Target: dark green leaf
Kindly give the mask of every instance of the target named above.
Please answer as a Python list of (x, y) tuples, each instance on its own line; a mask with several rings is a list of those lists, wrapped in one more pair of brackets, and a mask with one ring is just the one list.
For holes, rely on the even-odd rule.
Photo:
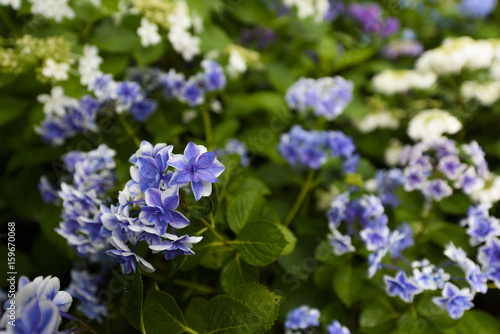
[(235, 258), (226, 264), (221, 272), (220, 278), (220, 282), (223, 289), (227, 292), (232, 287), (240, 285), (244, 283), (257, 282), (258, 280), (259, 273), (257, 268), (239, 260), (239, 258)]
[(142, 333), (145, 333), (144, 327), (143, 314), (143, 289), (142, 278), (139, 271), (138, 273), (132, 274), (124, 275), (123, 307), (123, 312), (124, 316), (129, 322), (133, 326)]
[(228, 205), (227, 212), (227, 221), (229, 226), (234, 233), (238, 234), (240, 231), (250, 219), (254, 220), (259, 218), (258, 216), (262, 209), (265, 203), (263, 196), (257, 191), (250, 191), (242, 193), (238, 196)]
[(261, 326), (260, 319), (256, 313), (243, 303), (232, 297), (224, 295), (220, 295), (211, 299), (208, 304), (207, 311), (205, 315), (205, 321), (207, 334), (219, 333), (238, 334), (245, 334), (256, 333)]
[(180, 334), (185, 332), (188, 328), (184, 317), (175, 300), (171, 295), (151, 287), (147, 294), (144, 306), (144, 325), (148, 334), (156, 334), (154, 333), (162, 334), (166, 333), (173, 334)]
[(192, 214), (195, 218), (202, 219), (209, 215), (209, 214), (215, 210), (214, 204), (212, 199), (208, 197), (202, 197), (200, 200), (189, 206), (189, 208)]

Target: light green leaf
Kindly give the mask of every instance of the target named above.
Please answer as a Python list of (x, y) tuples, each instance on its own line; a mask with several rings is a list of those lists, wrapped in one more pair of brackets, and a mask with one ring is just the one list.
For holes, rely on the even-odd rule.
[(175, 300), (171, 295), (151, 287), (147, 294), (144, 306), (144, 325), (148, 334), (156, 334), (154, 333), (162, 334), (166, 333), (173, 334), (180, 334), (186, 332), (189, 328), (186, 323), (184, 317)]
[(242, 259), (249, 264), (257, 266), (263, 266), (272, 263), (280, 254), (286, 245), (286, 241), (280, 229), (271, 223), (257, 221), (245, 225), (235, 240), (231, 242), (236, 248)]
[(140, 42), (138, 35), (133, 31), (125, 27), (116, 25), (110, 20), (106, 20), (96, 27), (92, 39), (92, 44), (98, 47), (102, 51), (110, 52), (114, 53), (129, 52), (138, 46)]
[(259, 273), (257, 268), (239, 260), (239, 258), (235, 258), (227, 263), (224, 267), (221, 272), (220, 278), (220, 282), (223, 289), (227, 292), (231, 288), (245, 283), (256, 282), (258, 281)]
[(279, 306), (282, 297), (275, 294), (276, 293), (271, 292), (264, 286), (257, 283), (248, 283), (238, 286), (234, 286), (228, 293), (244, 303), (252, 309), (257, 314), (260, 319), (261, 326), (259, 330), (263, 332), (267, 331), (273, 324), (278, 316)]
[(333, 288), (336, 293), (340, 299), (346, 306), (350, 306), (359, 299), (362, 293), (363, 283), (362, 277), (366, 276), (364, 272), (355, 271), (352, 266), (344, 266), (341, 271), (337, 271), (333, 277)]
[(238, 234), (240, 231), (251, 218), (254, 220), (259, 218), (258, 216), (262, 209), (265, 204), (265, 201), (263, 197), (259, 192), (255, 191), (251, 191), (242, 193), (236, 197), (233, 201), (229, 203), (227, 210), (227, 221), (229, 226), (234, 233)]
[(261, 326), (260, 319), (256, 313), (243, 303), (232, 297), (225, 295), (220, 295), (211, 299), (208, 304), (207, 311), (205, 315), (205, 321), (207, 334), (217, 333), (238, 334), (245, 334), (256, 333)]

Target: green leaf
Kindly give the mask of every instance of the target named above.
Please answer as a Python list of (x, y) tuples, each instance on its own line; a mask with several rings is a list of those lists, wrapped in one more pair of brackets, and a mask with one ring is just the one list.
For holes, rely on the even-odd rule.
[(242, 259), (249, 264), (257, 266), (263, 266), (272, 263), (280, 254), (286, 245), (286, 241), (280, 229), (271, 223), (257, 221), (252, 223), (246, 224), (240, 232), (235, 240), (231, 242), (236, 248)]
[(139, 66), (144, 66), (152, 63), (159, 60), (164, 54), (166, 49), (166, 45), (164, 41), (158, 43), (158, 44), (146, 47), (142, 47), (142, 45), (134, 49), (133, 55)]
[(343, 266), (341, 272), (338, 271), (333, 277), (333, 288), (336, 293), (340, 299), (345, 305), (349, 307), (356, 301), (360, 298), (362, 292), (363, 286), (363, 282), (362, 277), (364, 277), (366, 273), (354, 270), (352, 266)]
[(375, 302), (364, 307), (361, 313), (360, 320), (360, 327), (374, 327), (387, 321), (398, 316), (397, 312), (392, 308), (390, 303)]
[(261, 326), (259, 331), (263, 333), (269, 329), (273, 324), (278, 316), (279, 306), (282, 297), (275, 294), (276, 293), (271, 292), (264, 286), (257, 283), (247, 283), (242, 285), (233, 287), (228, 293), (244, 303), (252, 309), (257, 314), (260, 319)]
[(192, 214), (195, 218), (202, 219), (209, 215), (209, 214), (215, 210), (215, 207), (213, 202), (211, 198), (207, 197), (202, 197), (199, 201), (194, 204), (189, 206), (189, 210), (190, 209)]
[(213, 26), (206, 27), (202, 33), (200, 37), (201, 41), (200, 47), (202, 54), (213, 50), (220, 50), (224, 48), (231, 43), (231, 39), (224, 30), (217, 26), (211, 25)]
[(166, 333), (173, 334), (181, 334), (189, 330), (183, 315), (175, 300), (171, 295), (151, 287), (147, 294), (144, 306), (144, 325), (148, 334), (156, 334), (154, 333), (162, 334)]
[(242, 193), (229, 203), (227, 210), (227, 221), (229, 226), (234, 233), (238, 234), (240, 231), (251, 218), (254, 220), (259, 218), (258, 215), (262, 210), (265, 203), (264, 197), (260, 193), (256, 191), (251, 191)]
[(398, 321), (399, 327), (395, 333), (399, 334), (410, 333), (429, 334), (433, 334), (437, 333), (437, 332), (432, 322), (428, 319), (422, 316), (418, 315), (414, 313), (407, 312), (400, 317)]
[(102, 22), (99, 26), (97, 26), (91, 40), (93, 45), (97, 46), (102, 51), (116, 53), (129, 52), (139, 45), (140, 40), (137, 34), (133, 31), (125, 27), (115, 25), (110, 19)]
[(269, 81), (273, 86), (275, 88), (283, 93), (285, 93), (290, 86), (297, 80), (297, 76), (294, 75), (286, 66), (281, 63), (271, 63), (266, 65), (267, 73), (267, 77)]
[(0, 96), (0, 126), (2, 126), (6, 123), (14, 119), (22, 114), (22, 113), (27, 107), (30, 103), (30, 100), (20, 100), (5, 96)]
[(253, 191), (258, 193), (262, 195), (268, 195), (272, 193), (265, 183), (258, 179), (245, 177), (243, 178), (239, 178), (232, 182), (228, 190), (232, 193), (239, 194), (248, 192)]
[(207, 334), (218, 333), (237, 334), (256, 333), (261, 326), (260, 319), (256, 313), (243, 303), (232, 297), (225, 295), (220, 295), (211, 299), (208, 304), (207, 311), (205, 315), (205, 322)]
[(275, 223), (275, 226), (279, 228), (283, 235), (286, 241), (286, 246), (285, 246), (280, 254), (280, 256), (285, 256), (291, 254), (294, 250), (297, 242), (297, 238), (290, 229), (286, 226), (280, 223)]
[(461, 193), (457, 193), (452, 196), (442, 199), (438, 204), (440, 209), (446, 213), (458, 215), (465, 215), (468, 209), (471, 205), (471, 202), (467, 195)]
[(200, 333), (204, 333), (206, 331), (205, 327), (204, 318), (205, 314), (207, 313), (208, 301), (202, 298), (198, 297), (193, 297), (190, 302), (186, 309), (185, 315), (186, 321), (190, 328)]
[(466, 311), (463, 316), (460, 320), (457, 329), (462, 334), (477, 334), (481, 333), (496, 334), (500, 334), (500, 321), (496, 318), (485, 312), (477, 310), (470, 311)]
[(138, 273), (134, 274), (125, 275), (124, 280), (123, 303), (123, 312), (124, 316), (132, 326), (133, 326), (142, 333), (145, 333), (143, 315), (143, 289), (142, 278), (139, 271)]
[(223, 289), (227, 292), (230, 288), (246, 283), (254, 282), (258, 282), (259, 272), (257, 268), (239, 260), (239, 258), (235, 258), (227, 263), (224, 267), (221, 272), (220, 278), (220, 282)]

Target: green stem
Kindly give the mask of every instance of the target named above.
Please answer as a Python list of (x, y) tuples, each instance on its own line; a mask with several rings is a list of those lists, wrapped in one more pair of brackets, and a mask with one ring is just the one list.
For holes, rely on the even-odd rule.
[(198, 219), (209, 229), (210, 229), (217, 238), (225, 243), (227, 243), (228, 240), (227, 240), (216, 231), (215, 227), (211, 225), (208, 221), (203, 218), (200, 218), (202, 219)]
[(201, 111), (203, 119), (205, 131), (206, 140), (207, 146), (210, 146), (212, 142), (213, 137), (212, 134), (212, 129), (210, 117), (208, 108), (204, 104), (201, 108)]
[(304, 200), (309, 190), (312, 188), (315, 171), (311, 169), (308, 172), (306, 179), (298, 196), (292, 208), (286, 217), (283, 223), (286, 226), (288, 226), (294, 218), (300, 208), (300, 207)]
[(127, 133), (133, 140), (137, 147), (140, 147), (140, 140), (136, 135), (134, 131), (131, 127), (125, 120), (124, 118), (119, 115), (118, 117), (123, 126)]

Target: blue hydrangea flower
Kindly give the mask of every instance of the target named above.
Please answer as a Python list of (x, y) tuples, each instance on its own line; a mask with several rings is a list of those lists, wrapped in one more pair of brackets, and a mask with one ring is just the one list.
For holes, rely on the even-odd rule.
[(155, 268), (148, 262), (144, 259), (133, 252), (123, 241), (113, 235), (110, 239), (111, 245), (116, 249), (109, 250), (105, 253), (115, 258), (118, 263), (120, 263), (121, 269), (124, 274), (127, 274), (132, 272), (137, 273), (137, 264), (139, 264), (140, 268), (146, 272), (154, 272)]
[(216, 61), (207, 59), (202, 61), (201, 65), (204, 71), (203, 76), (204, 87), (208, 93), (210, 92), (223, 89), (226, 85), (226, 78), (223, 69)]
[(39, 190), (42, 197), (45, 203), (52, 203), (56, 204), (60, 201), (57, 190), (50, 183), (45, 175), (44, 175), (40, 178), (40, 182), (38, 185)]
[(315, 327), (319, 326), (319, 322), (320, 312), (318, 309), (312, 309), (307, 306), (302, 306), (292, 310), (287, 314), (287, 318), (284, 325), (288, 329), (298, 330), (301, 329), (306, 329), (310, 327)]
[(496, 238), (492, 238), (487, 240), (486, 244), (479, 248), (478, 260), (485, 268), (500, 267), (500, 239)]
[[(20, 333), (38, 333), (49, 334), (56, 333), (61, 321), (60, 312), (67, 312), (73, 302), (71, 295), (63, 291), (59, 291), (60, 285), (60, 280), (56, 277), (38, 277), (31, 281), (26, 276), (20, 276), (18, 283), (18, 288), (15, 297), (16, 315), (15, 328), (7, 325), (8, 317), (6, 312), (0, 321), (0, 328), (7, 328), (7, 332)], [(3, 306), (11, 305), (8, 300)]]
[(333, 247), (333, 251), (336, 256), (340, 256), (347, 253), (356, 251), (351, 242), (351, 236), (341, 234), (331, 223), (330, 225), (330, 229), (332, 233), (328, 235), (329, 244)]
[(392, 245), (390, 249), (390, 253), (392, 257), (396, 257), (400, 255), (404, 250), (414, 245), (413, 231), (408, 223), (404, 222), (398, 226), (396, 231), (398, 232), (399, 236)]
[(328, 334), (351, 334), (350, 330), (346, 327), (341, 325), (337, 320), (334, 320), (331, 324), (326, 327)]
[(170, 69), (167, 73), (163, 74), (160, 79), (160, 83), (163, 88), (163, 96), (167, 99), (171, 99), (171, 98), (180, 96), (181, 93), (186, 82), (185, 78), (183, 73), (177, 73), (174, 69)]
[(386, 291), (389, 296), (399, 296), (404, 302), (410, 303), (413, 301), (414, 295), (418, 294), (422, 292), (422, 290), (413, 279), (408, 279), (406, 275), (403, 271), (401, 271), (393, 278), (387, 275), (384, 276), (384, 281), (386, 285)]
[(139, 99), (140, 99), (140, 94), (141, 88), (139, 84), (135, 82), (131, 82), (123, 81), (118, 84), (116, 89), (116, 93), (118, 98), (123, 104), (127, 105)]
[(471, 302), (473, 298), (473, 296), (468, 288), (460, 290), (458, 287), (451, 283), (446, 283), (442, 292), (442, 297), (434, 297), (433, 302), (438, 306), (447, 310), (449, 314), (452, 319), (457, 319), (461, 318), (465, 310), (471, 309), (475, 305)]
[(466, 16), (477, 18), (483, 18), (487, 16), (492, 13), (495, 9), (497, 4), (497, 0), (462, 0), (460, 6), (460, 11)]
[(429, 181), (426, 186), (423, 190), (424, 194), (425, 194), (437, 201), (439, 201), (444, 198), (451, 196), (453, 192), (452, 188), (445, 181), (440, 179), (436, 179), (436, 180)]
[(181, 237), (167, 233), (161, 236), (168, 240), (166, 240), (159, 243), (150, 245), (149, 248), (156, 252), (163, 252), (167, 261), (173, 258), (178, 255), (193, 255), (194, 253), (192, 250), (192, 245), (197, 243), (201, 241), (203, 237), (189, 237), (187, 234)]
[(481, 270), (479, 266), (475, 264), (471, 261), (472, 262), (466, 273), (466, 279), (467, 281), (470, 285), (473, 292), (473, 293), (478, 292), (484, 294), (488, 291), (487, 281), (487, 277), (486, 276)]
[(99, 274), (93, 275), (86, 271), (80, 271), (72, 268), (71, 273), (71, 282), (66, 291), (74, 298), (80, 301), (77, 309), (84, 314), (87, 318), (96, 320), (100, 323), (102, 323), (103, 317), (108, 317), (108, 309), (98, 299), (99, 286), (102, 282), (103, 276)]
[(195, 107), (201, 105), (205, 100), (205, 93), (203, 89), (198, 82), (197, 78), (190, 78), (184, 85), (180, 94), (179, 99), (183, 102), (187, 103), (191, 107)]
[(144, 122), (148, 119), (150, 115), (156, 111), (157, 107), (157, 103), (155, 100), (149, 99), (146, 99), (142, 100), (133, 102), (130, 108), (130, 111), (134, 118), (137, 122)]
[(401, 169), (395, 168), (385, 171), (381, 170), (377, 171), (376, 177), (377, 189), (377, 193), (381, 200), (384, 206), (395, 207), (399, 204), (399, 200), (395, 192), (398, 188), (404, 184), (404, 178)]
[(69, 129), (68, 129), (61, 119), (53, 117), (46, 117), (39, 126), (35, 127), (35, 131), (39, 134), (44, 141), (49, 144), (55, 146), (59, 146), (63, 144), (66, 138), (71, 137), (74, 133)]
[(141, 207), (141, 211), (139, 218), (143, 223), (145, 225), (155, 225), (156, 233), (161, 236), (165, 234), (168, 227), (170, 225), (174, 228), (181, 229), (189, 225), (189, 220), (184, 215), (174, 210), (179, 206), (178, 187), (171, 187), (173, 188), (168, 188), (164, 191), (157, 189), (149, 188), (145, 193), (146, 206)]
[(140, 189), (143, 193), (149, 188), (153, 188), (158, 189), (160, 186), (162, 181), (165, 181), (166, 176), (165, 173), (173, 147), (171, 144), (170, 146), (162, 147), (153, 157), (149, 156), (141, 156), (137, 158), (137, 166), (139, 170), (139, 181)]
[(202, 196), (210, 196), (212, 189), (212, 183), (217, 183), (217, 177), (226, 169), (215, 157), (214, 152), (207, 152), (206, 147), (189, 142), (184, 151), (184, 155), (173, 155), (167, 163), (176, 169), (169, 183), (170, 187), (178, 185), (183, 186), (191, 182), (192, 189), (197, 202)]
[(488, 240), (488, 239), (500, 236), (500, 221), (494, 217), (490, 217), (488, 210), (492, 207), (489, 205), (481, 204), (483, 205), (479, 205), (473, 206), (468, 210), (468, 217), (460, 222), (462, 226), (468, 226), (467, 230), (467, 234), (471, 237), (470, 242), (472, 246), (476, 246)]

